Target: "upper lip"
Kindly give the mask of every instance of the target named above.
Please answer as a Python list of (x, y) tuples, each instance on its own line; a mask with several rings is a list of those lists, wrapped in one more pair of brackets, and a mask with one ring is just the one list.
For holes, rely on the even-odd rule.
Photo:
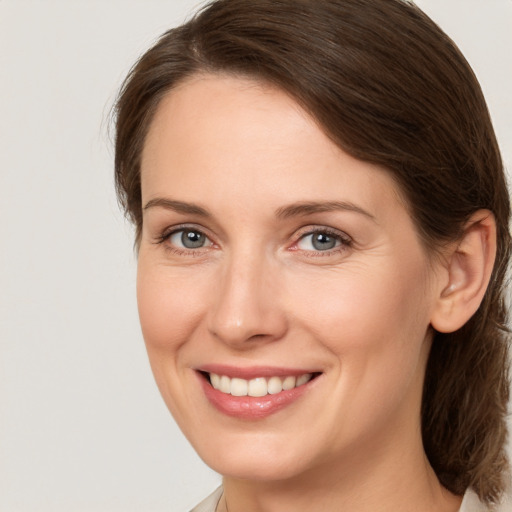
[(207, 364), (196, 368), (197, 371), (209, 373), (214, 373), (218, 375), (225, 376), (232, 378), (239, 378), (248, 380), (260, 377), (271, 377), (276, 376), (280, 377), (293, 376), (299, 376), (310, 373), (321, 373), (317, 370), (300, 368), (290, 368), (274, 366), (259, 366), (243, 367), (220, 364)]

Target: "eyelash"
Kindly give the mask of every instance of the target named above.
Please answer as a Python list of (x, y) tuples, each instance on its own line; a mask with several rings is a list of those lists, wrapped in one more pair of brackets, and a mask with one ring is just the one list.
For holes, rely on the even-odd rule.
[[(295, 241), (289, 250), (294, 251), (300, 251), (305, 257), (324, 257), (346, 251), (352, 246), (352, 240), (346, 233), (322, 226), (310, 227), (299, 233)], [(164, 245), (168, 251), (179, 256), (197, 256), (205, 250), (209, 250), (211, 246), (192, 249), (190, 248), (180, 248), (168, 243), (171, 237), (181, 232), (188, 231), (197, 233), (206, 237), (214, 245), (203, 230), (189, 225), (179, 225), (165, 231), (155, 239), (155, 243)], [(318, 234), (323, 234), (335, 239), (340, 244), (333, 248), (324, 251), (318, 250), (306, 250), (298, 248), (297, 244), (309, 236), (317, 235)]]

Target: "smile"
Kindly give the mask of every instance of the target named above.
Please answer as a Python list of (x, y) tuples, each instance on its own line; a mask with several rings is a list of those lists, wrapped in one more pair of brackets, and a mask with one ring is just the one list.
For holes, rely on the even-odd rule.
[(248, 380), (241, 378), (231, 378), (225, 375), (219, 375), (215, 373), (209, 373), (210, 382), (213, 388), (223, 393), (238, 397), (248, 396), (253, 397), (262, 397), (268, 395), (273, 395), (296, 388), (308, 383), (313, 378), (313, 374), (309, 373), (303, 374), (299, 376), (288, 376), (284, 377), (274, 376), (268, 378), (264, 377), (255, 378)]
[(243, 420), (261, 420), (290, 406), (312, 390), (320, 379), (322, 372), (312, 371), (300, 371), (281, 368), (258, 367), (245, 369), (231, 366), (212, 365), (208, 368), (202, 368), (196, 372), (206, 398), (215, 409), (223, 414)]

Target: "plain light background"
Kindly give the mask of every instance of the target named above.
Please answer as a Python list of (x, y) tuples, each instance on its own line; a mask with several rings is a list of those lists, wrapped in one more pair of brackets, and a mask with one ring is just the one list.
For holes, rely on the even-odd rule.
[[(135, 299), (135, 259), (132, 249), (132, 231), (119, 212), (113, 190), (112, 151), (107, 132), (108, 113), (122, 79), (135, 59), (166, 29), (183, 21), (200, 2), (193, 0), (0, 0), (0, 511), (5, 512), (187, 511), (220, 483), (220, 477), (204, 466), (178, 430), (159, 396), (149, 368), (138, 323)], [(486, 95), (508, 169), (512, 169), (512, 0), (418, 0), (418, 4), (452, 36), (473, 66)]]

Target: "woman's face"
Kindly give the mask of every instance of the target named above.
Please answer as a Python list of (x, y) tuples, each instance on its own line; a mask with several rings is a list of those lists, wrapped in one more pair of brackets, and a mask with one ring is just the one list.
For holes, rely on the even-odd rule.
[(144, 147), (142, 162), (143, 231), (138, 262), (138, 301), (143, 334), (157, 384), (173, 416), (201, 457), (218, 472), (241, 478), (270, 480), (291, 478), (322, 466), (363, 464), (393, 450), (404, 450), (418, 438), (422, 385), (430, 341), (429, 326), (437, 291), (435, 267), (426, 255), (392, 178), (382, 169), (349, 156), (332, 143), (309, 116), (286, 94), (266, 84), (225, 76), (204, 75), (192, 78), (169, 93), (159, 106)]

